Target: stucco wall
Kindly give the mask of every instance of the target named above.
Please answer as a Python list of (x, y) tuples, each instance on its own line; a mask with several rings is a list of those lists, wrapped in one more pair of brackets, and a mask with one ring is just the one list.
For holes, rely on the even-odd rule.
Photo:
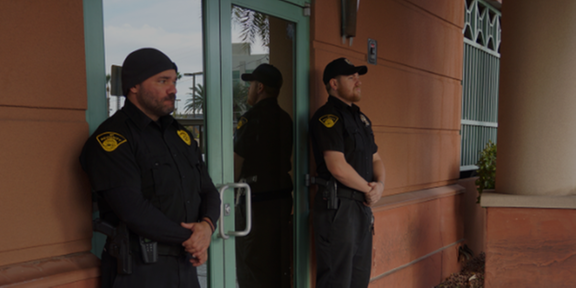
[[(313, 1), (311, 29), (311, 114), (325, 102), (328, 96), (322, 81), (323, 70), (327, 63), (339, 57), (347, 57), (356, 65), (368, 65), (368, 73), (362, 77), (362, 100), (357, 104), (372, 121), (377, 144), (386, 167), (386, 187), (383, 198), (374, 209), (376, 229), (374, 239), (372, 277), (371, 287), (428, 287), (436, 285), (445, 277), (459, 270), (457, 247), (463, 243), (464, 231), (460, 208), (464, 189), (456, 183), (459, 177), (462, 60), (463, 62), (463, 43), (464, 1), (442, 0), (386, 0), (360, 1), (356, 35), (352, 45), (343, 42), (340, 33), (340, 0)], [(378, 65), (367, 64), (367, 38), (378, 40)]]
[[(312, 55), (311, 109), (312, 113), (326, 101), (327, 94), (321, 80), (324, 66), (337, 57), (348, 57), (355, 65), (368, 65), (368, 74), (361, 77), (363, 98), (358, 104), (364, 113), (371, 119), (380, 154), (384, 159), (387, 171), (386, 195), (442, 186), (453, 183), (459, 176), (461, 89), (463, 41), (462, 31), (464, 11), (464, 2), (447, 0), (423, 1), (384, 0), (380, 1), (361, 1), (358, 13), (357, 33), (352, 46), (343, 43), (340, 34), (340, 1), (315, 1), (312, 25)], [(367, 38), (378, 40), (378, 65), (367, 64)]]
[[(2, 1), (0, 12), (0, 64), (0, 129), (3, 139), (0, 143), (0, 267), (0, 284), (31, 280), (19, 267), (28, 267), (33, 274), (34, 265), (59, 262), (53, 259), (66, 255), (68, 263), (84, 263), (67, 270), (61, 265), (54, 269), (44, 269), (45, 274), (30, 277), (46, 277), (52, 274), (93, 266), (96, 260), (80, 253), (90, 251), (91, 227), (91, 204), (89, 188), (78, 163), (78, 158), (82, 145), (88, 135), (88, 126), (85, 119), (85, 110), (87, 104), (82, 1), (72, 0), (45, 1), (41, 0), (23, 0), (19, 1)], [(83, 277), (73, 277), (67, 281), (79, 281)], [(24, 265), (20, 263), (38, 260)], [(57, 280), (50, 285), (58, 285)]]

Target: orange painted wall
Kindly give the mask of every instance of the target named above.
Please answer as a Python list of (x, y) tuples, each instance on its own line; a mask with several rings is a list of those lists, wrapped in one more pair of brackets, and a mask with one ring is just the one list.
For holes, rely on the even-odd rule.
[[(25, 262), (35, 260), (46, 262), (61, 256), (91, 250), (91, 202), (89, 188), (79, 165), (78, 158), (83, 143), (88, 136), (88, 126), (85, 119), (85, 111), (87, 105), (82, 1), (72, 0), (22, 0), (18, 1), (2, 1), (0, 12), (0, 64), (0, 130), (3, 136), (0, 145), (0, 267), (3, 272), (0, 285), (19, 279), (6, 274)], [(89, 257), (84, 263), (88, 266), (97, 264), (97, 260)], [(75, 282), (83, 280), (73, 276)]]
[[(358, 13), (357, 33), (352, 46), (343, 43), (340, 34), (340, 1), (316, 1), (313, 6), (311, 61), (311, 113), (326, 101), (327, 94), (321, 80), (323, 69), (328, 62), (339, 57), (347, 57), (356, 65), (367, 65), (368, 73), (362, 77), (362, 99), (359, 104), (362, 110), (372, 121), (380, 154), (384, 158), (387, 171), (386, 195), (446, 185), (459, 178), (460, 124), (463, 39), (462, 33), (464, 4), (460, 1), (444, 0), (399, 0), (361, 1)], [(368, 38), (378, 40), (378, 65), (368, 65), (366, 60)]]
[[(362, 100), (357, 104), (372, 121), (377, 144), (386, 167), (386, 187), (383, 198), (373, 209), (375, 217), (375, 230), (371, 287), (430, 287), (438, 284), (451, 273), (458, 272), (461, 266), (458, 262), (458, 247), (464, 239), (464, 228), (461, 215), (462, 187), (455, 185), (459, 177), (461, 100), (462, 86), (464, 1), (444, 0), (361, 0), (357, 16), (357, 29), (353, 44), (343, 43), (340, 33), (340, 0), (313, 1), (311, 23), (311, 113), (324, 104), (328, 96), (322, 81), (323, 68), (333, 59), (345, 56), (356, 65), (368, 65), (368, 73), (362, 77)], [(367, 64), (367, 38), (375, 39), (378, 43), (378, 65)], [(402, 204), (397, 207), (391, 204), (396, 201)]]
[(375, 220), (375, 231), (373, 252), (372, 281), (370, 287), (432, 287), (437, 285), (452, 273), (459, 271), (461, 267), (458, 261), (458, 245), (463, 236), (463, 222), (459, 214), (459, 209), (463, 194), (460, 186), (453, 185), (445, 187), (416, 192), (409, 192), (410, 197), (395, 196), (396, 200), (385, 203), (373, 209)]

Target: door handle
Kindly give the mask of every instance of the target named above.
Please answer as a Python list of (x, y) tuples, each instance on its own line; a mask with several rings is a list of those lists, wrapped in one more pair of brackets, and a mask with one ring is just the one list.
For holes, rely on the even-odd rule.
[[(219, 232), (220, 236), (224, 239), (228, 239), (232, 236), (240, 237), (248, 235), (251, 229), (252, 222), (251, 207), (251, 192), (249, 184), (245, 183), (230, 183), (219, 187), (219, 191), (221, 199), (221, 205), (220, 209), (221, 211), (220, 215)], [(246, 228), (242, 231), (228, 231), (227, 234), (224, 230), (224, 219), (225, 207), (223, 193), (229, 188), (244, 188), (246, 193), (245, 192), (246, 202)]]

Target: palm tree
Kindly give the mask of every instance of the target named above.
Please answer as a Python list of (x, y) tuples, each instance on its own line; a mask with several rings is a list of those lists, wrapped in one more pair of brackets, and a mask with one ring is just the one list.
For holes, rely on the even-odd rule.
[(232, 18), (237, 24), (241, 26), (241, 31), (240, 35), (242, 42), (254, 44), (257, 36), (259, 36), (263, 42), (263, 46), (268, 47), (270, 39), (269, 36), (269, 20), (267, 15), (250, 9), (234, 6), (232, 10)]
[(191, 111), (193, 115), (195, 115), (197, 111), (203, 111), (204, 94), (204, 88), (202, 84), (197, 84), (196, 87), (190, 87), (191, 93), (187, 93), (187, 95), (193, 96), (192, 97), (186, 100), (186, 102), (184, 110), (185, 112), (189, 112)]

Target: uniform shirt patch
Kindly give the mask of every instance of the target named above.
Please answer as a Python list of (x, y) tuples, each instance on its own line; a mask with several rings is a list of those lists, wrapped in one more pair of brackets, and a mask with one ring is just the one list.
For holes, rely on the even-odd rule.
[(239, 120), (236, 128), (239, 129), (245, 124), (249, 121), (244, 117), (241, 117), (240, 120)]
[(122, 144), (126, 142), (127, 142), (126, 138), (120, 134), (113, 132), (104, 132), (96, 137), (96, 138), (98, 142), (105, 151), (110, 152), (114, 151), (116, 149)]
[(366, 115), (360, 114), (360, 118), (363, 123), (364, 123), (366, 127), (370, 125), (370, 124), (365, 116)]
[(191, 145), (191, 140), (189, 135), (186, 131), (182, 130), (178, 130), (177, 133), (180, 137), (187, 145)]
[(325, 127), (330, 128), (334, 126), (335, 124), (339, 119), (337, 116), (331, 114), (327, 114), (319, 118), (319, 120)]

